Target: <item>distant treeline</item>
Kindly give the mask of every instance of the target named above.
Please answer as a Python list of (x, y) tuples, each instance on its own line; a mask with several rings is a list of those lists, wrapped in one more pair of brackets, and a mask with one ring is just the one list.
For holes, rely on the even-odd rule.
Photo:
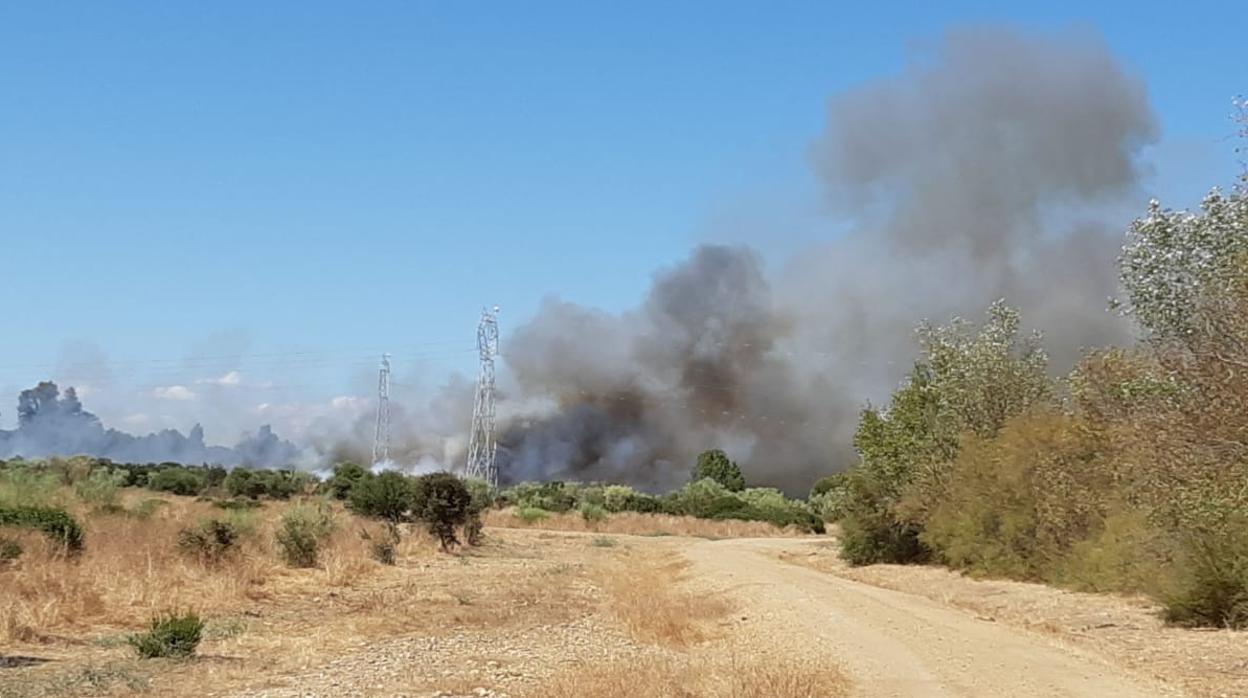
[(66, 486), (105, 473), (118, 487), (136, 487), (185, 496), (197, 496), (209, 493), (224, 494), (235, 497), (285, 499), (300, 493), (313, 493), (322, 483), (313, 473), (291, 469), (251, 469), (244, 467), (229, 469), (213, 465), (186, 465), (178, 463), (117, 463), (108, 459), (85, 456), (38, 460), (12, 459), (8, 461), (0, 460), (0, 469), (22, 469), (38, 473), (59, 475)]

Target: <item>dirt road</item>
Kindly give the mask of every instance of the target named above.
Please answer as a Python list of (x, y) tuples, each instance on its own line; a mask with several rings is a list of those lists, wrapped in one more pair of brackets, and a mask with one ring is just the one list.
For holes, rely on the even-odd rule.
[(808, 656), (817, 654), (838, 665), (853, 682), (853, 696), (955, 696), (1014, 697), (1083, 696), (1102, 698), (1179, 695), (1174, 690), (1131, 676), (1095, 655), (912, 595), (863, 584), (778, 560), (778, 553), (797, 550), (812, 543), (789, 539), (700, 541), (683, 549), (693, 566), (694, 579), (728, 594), (737, 605), (733, 643), (743, 651), (799, 652)]

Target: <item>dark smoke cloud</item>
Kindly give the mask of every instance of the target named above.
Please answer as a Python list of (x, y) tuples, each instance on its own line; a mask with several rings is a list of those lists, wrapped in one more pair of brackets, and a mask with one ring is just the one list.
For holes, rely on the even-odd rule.
[(913, 328), (922, 318), (943, 321), (955, 314), (974, 316), (1000, 296), (1021, 307), (1026, 320), (1044, 329), (1057, 364), (1068, 363), (1081, 347), (1123, 339), (1128, 327), (1102, 310), (1115, 282), (1113, 261), (1120, 241), (1120, 224), (1105, 225), (1106, 217), (1138, 183), (1140, 149), (1155, 139), (1157, 129), (1143, 84), (1119, 65), (1099, 40), (1086, 35), (1039, 37), (986, 28), (953, 33), (901, 75), (857, 88), (832, 100), (827, 131), (815, 144), (812, 157), (833, 211), (850, 222), (852, 234), (798, 254), (769, 282), (758, 254), (748, 249), (708, 245), (695, 249), (686, 262), (659, 275), (641, 308), (618, 316), (551, 299), (504, 343), (504, 355), (515, 381), (500, 447), (507, 479), (612, 479), (660, 489), (683, 481), (697, 452), (719, 446), (741, 461), (752, 480), (800, 492), (817, 475), (849, 464), (849, 440), (859, 410), (867, 400), (882, 400), (903, 377), (914, 358)]
[(74, 388), (69, 387), (62, 394), (55, 382), (43, 382), (34, 388), (20, 392), (18, 403), (18, 428), (11, 431), (0, 430), (0, 458), (18, 457), (36, 458), (85, 454), (121, 462), (156, 462), (205, 463), (262, 467), (283, 467), (295, 464), (300, 459), (300, 449), (276, 436), (268, 425), (261, 426), (255, 434), (247, 435), (233, 448), (205, 445), (203, 428), (196, 424), (186, 436), (175, 430), (169, 429), (143, 436), (136, 436), (104, 427), (95, 415), (84, 409)]

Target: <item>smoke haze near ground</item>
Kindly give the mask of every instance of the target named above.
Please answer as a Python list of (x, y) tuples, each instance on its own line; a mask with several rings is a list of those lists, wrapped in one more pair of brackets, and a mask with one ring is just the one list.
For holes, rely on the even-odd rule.
[(1103, 310), (1115, 289), (1115, 262), (1124, 222), (1105, 215), (1139, 183), (1139, 151), (1156, 138), (1157, 128), (1143, 84), (1115, 61), (1101, 41), (1088, 35), (1031, 36), (998, 27), (951, 32), (929, 55), (918, 57), (902, 74), (848, 91), (832, 100), (827, 129), (811, 149), (831, 214), (849, 221), (852, 233), (797, 255), (769, 278), (760, 253), (747, 248), (703, 245), (675, 268), (661, 270), (640, 309), (615, 315), (551, 298), (504, 342), (503, 353), (516, 384), (507, 398), (539, 407), (506, 420), (500, 442), (507, 479), (606, 479), (662, 489), (684, 480), (698, 451), (719, 446), (741, 462), (750, 480), (801, 492), (816, 477), (851, 463), (850, 440), (858, 412), (868, 400), (882, 401), (905, 375), (915, 355), (913, 328), (923, 318), (942, 322), (957, 314), (975, 318), (997, 297), (1022, 308), (1025, 322), (1043, 329), (1057, 366), (1068, 365), (1082, 348), (1125, 338), (1127, 324)]
[(14, 430), (0, 430), (0, 458), (18, 457), (33, 458), (61, 455), (85, 454), (123, 462), (149, 463), (154, 462), (204, 463), (261, 467), (286, 467), (298, 461), (301, 450), (276, 436), (268, 425), (261, 426), (254, 435), (247, 435), (233, 447), (205, 445), (203, 428), (196, 424), (186, 436), (172, 428), (143, 436), (136, 436), (104, 427), (96, 416), (84, 408), (74, 388), (69, 387), (62, 393), (55, 383), (44, 382), (20, 393), (18, 401), (18, 427)]

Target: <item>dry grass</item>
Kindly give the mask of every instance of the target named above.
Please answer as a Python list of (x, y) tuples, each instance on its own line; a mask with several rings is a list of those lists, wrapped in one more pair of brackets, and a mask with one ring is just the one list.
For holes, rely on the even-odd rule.
[(78, 514), (86, 528), (87, 546), (81, 557), (69, 560), (53, 546), (28, 534), (24, 538), (27, 553), (0, 573), (0, 582), (7, 592), (0, 601), (0, 642), (47, 642), (101, 628), (125, 629), (141, 626), (152, 614), (170, 608), (193, 608), (206, 614), (226, 613), (266, 594), (265, 583), (279, 563), (267, 553), (259, 520), (256, 532), (242, 540), (238, 553), (220, 565), (207, 565), (177, 550), (178, 531), (212, 515), (223, 519), (223, 513), (206, 504), (185, 500), (163, 507), (147, 520), (124, 514)]
[(779, 528), (770, 523), (758, 521), (712, 520), (661, 514), (642, 514), (631, 512), (612, 513), (606, 520), (598, 522), (587, 521), (577, 512), (551, 513), (548, 518), (529, 522), (519, 517), (515, 508), (489, 511), (484, 521), (488, 527), (520, 528), (629, 535), (667, 535), (718, 539), (733, 538), (788, 537), (806, 535), (793, 527)]
[[(359, 530), (376, 525), (337, 510), (337, 531), (323, 544), (317, 567), (293, 570), (282, 563), (272, 537), (287, 503), (270, 503), (247, 515), (239, 551), (218, 564), (205, 564), (177, 548), (178, 531), (208, 517), (227, 518), (226, 512), (189, 498), (169, 497), (150, 519), (76, 511), (86, 530), (87, 547), (77, 559), (67, 559), (37, 534), (19, 532), (25, 551), (19, 560), (0, 567), (0, 654), (34, 656), (53, 660), (28, 668), (0, 671), (0, 695), (104, 695), (146, 682), (154, 695), (187, 695), (209, 680), (216, 691), (254, 687), (271, 677), (298, 673), (384, 638), (449, 635), (472, 629), (506, 629), (566, 621), (589, 613), (588, 581), (576, 565), (545, 559), (561, 550), (583, 550), (584, 542), (511, 544), (497, 539), (454, 556), (438, 552), (436, 543), (420, 530), (405, 531), (397, 551), (398, 565), (386, 567), (375, 561)], [(153, 614), (172, 608), (195, 610), (210, 623), (196, 662), (137, 662), (123, 640), (127, 633), (143, 628)], [(127, 492), (128, 497), (147, 499), (151, 493)], [(112, 675), (124, 667), (124, 681)]]
[(600, 582), (609, 594), (611, 612), (637, 641), (677, 648), (686, 647), (711, 639), (717, 622), (732, 609), (723, 596), (689, 591), (682, 584), (686, 579), (688, 564), (676, 554), (658, 551), (641, 552), (629, 550), (599, 570)]
[(818, 667), (792, 662), (763, 662), (756, 659), (712, 664), (685, 658), (647, 658), (585, 669), (561, 675), (528, 695), (537, 698), (615, 698), (621, 696), (644, 696), (654, 698), (834, 698), (848, 694), (850, 684), (835, 667)]

